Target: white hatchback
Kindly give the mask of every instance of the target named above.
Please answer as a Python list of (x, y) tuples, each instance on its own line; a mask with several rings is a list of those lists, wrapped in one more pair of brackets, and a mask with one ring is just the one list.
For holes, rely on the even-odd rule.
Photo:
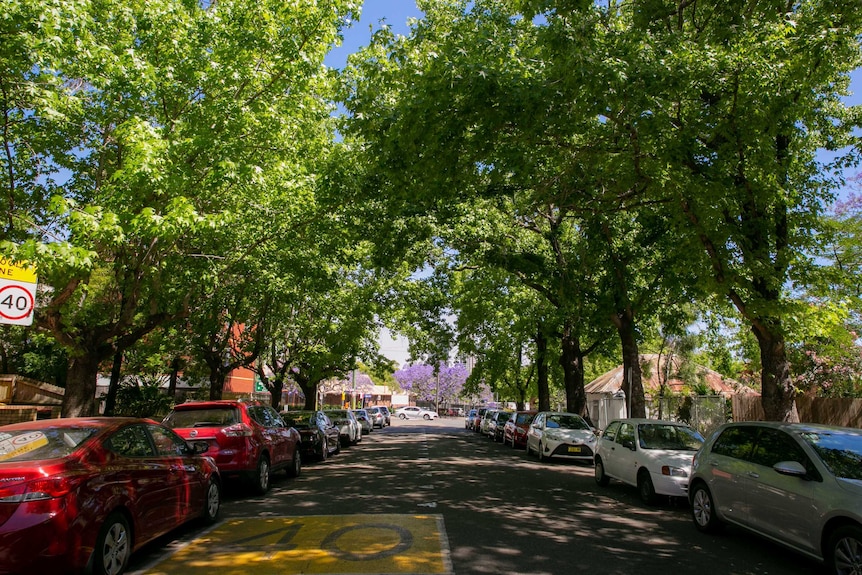
[(554, 457), (562, 457), (584, 461), (592, 462), (597, 438), (592, 428), (580, 415), (564, 412), (539, 412), (529, 426), (526, 436), (526, 451), (528, 456), (535, 451), (541, 461)]
[(606, 486), (611, 478), (636, 487), (642, 500), (648, 504), (653, 503), (657, 494), (675, 497), (687, 497), (693, 457), (705, 440), (699, 433), (684, 423), (649, 419), (623, 419), (611, 421), (597, 443), (595, 457), (595, 480), (599, 485)]

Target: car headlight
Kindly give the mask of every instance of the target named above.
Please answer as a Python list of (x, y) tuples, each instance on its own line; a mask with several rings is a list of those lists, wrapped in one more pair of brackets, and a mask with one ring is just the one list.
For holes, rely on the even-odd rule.
[(674, 477), (688, 477), (688, 473), (685, 469), (671, 466), (662, 466), (661, 471), (662, 475)]

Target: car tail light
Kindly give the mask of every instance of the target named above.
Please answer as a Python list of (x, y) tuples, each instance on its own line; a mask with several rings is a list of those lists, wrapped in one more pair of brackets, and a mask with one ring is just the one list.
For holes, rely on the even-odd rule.
[(73, 478), (67, 477), (50, 477), (48, 478), (40, 478), (25, 482), (6, 488), (0, 489), (0, 503), (19, 503), (31, 501), (37, 501), (63, 497), (74, 489), (79, 482)]
[(253, 436), (253, 429), (248, 425), (244, 423), (238, 423), (222, 429), (221, 432), (224, 436), (229, 437), (249, 437)]

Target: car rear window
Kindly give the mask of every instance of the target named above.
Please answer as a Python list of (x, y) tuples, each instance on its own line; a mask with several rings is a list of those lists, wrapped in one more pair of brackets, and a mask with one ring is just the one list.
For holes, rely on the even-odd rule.
[(314, 412), (289, 412), (282, 414), (282, 418), (288, 426), (299, 428), (302, 427), (311, 427), (315, 414)]
[(93, 427), (72, 427), (68, 428), (54, 428), (13, 432), (0, 432), (0, 461), (4, 462), (21, 461), (26, 461), (64, 457), (70, 454), (87, 439), (96, 433), (99, 428)]
[(181, 428), (204, 427), (220, 427), (229, 426), (238, 423), (240, 419), (236, 409), (232, 407), (208, 407), (199, 409), (189, 409), (175, 410), (165, 418), (163, 423), (167, 426), (173, 429)]

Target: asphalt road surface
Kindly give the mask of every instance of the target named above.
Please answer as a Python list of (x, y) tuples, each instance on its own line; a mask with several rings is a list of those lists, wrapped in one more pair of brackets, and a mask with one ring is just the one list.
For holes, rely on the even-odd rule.
[(564, 461), (547, 463), (464, 429), (463, 418), (446, 418), (433, 422), (392, 420), (392, 426), (364, 436), (363, 441), (324, 462), (305, 462), (301, 476), (292, 480), (279, 472), (267, 496), (248, 496), (238, 484), (226, 486), (219, 524), (208, 528), (195, 523), (156, 542), (134, 556), (129, 572), (142, 575), (273, 574), (302, 573), (338, 574), (383, 573), (525, 574), (702, 575), (813, 575), (821, 572), (821, 565), (731, 527), (718, 537), (700, 534), (692, 524), (687, 503), (665, 500), (654, 506), (642, 505), (634, 488), (613, 481), (604, 489), (594, 483), (592, 466)]

